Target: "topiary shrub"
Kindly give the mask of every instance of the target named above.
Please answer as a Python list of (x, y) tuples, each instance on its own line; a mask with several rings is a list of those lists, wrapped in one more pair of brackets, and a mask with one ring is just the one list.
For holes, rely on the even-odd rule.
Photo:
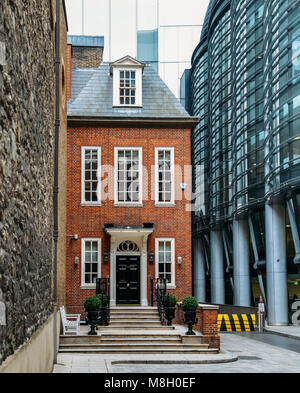
[(101, 308), (101, 301), (98, 296), (91, 296), (87, 298), (84, 303), (84, 307), (86, 311), (99, 311)]
[(97, 294), (96, 296), (98, 297), (102, 305), (102, 300), (103, 302), (103, 306), (105, 307), (108, 303), (108, 296), (104, 294)]
[(182, 302), (182, 307), (183, 311), (196, 311), (198, 307), (198, 301), (195, 297), (191, 296), (187, 296), (189, 297), (185, 297)]
[(169, 294), (165, 294), (162, 300), (164, 306), (169, 307), (174, 307), (176, 305), (177, 301), (177, 299), (175, 295), (171, 293), (167, 293)]

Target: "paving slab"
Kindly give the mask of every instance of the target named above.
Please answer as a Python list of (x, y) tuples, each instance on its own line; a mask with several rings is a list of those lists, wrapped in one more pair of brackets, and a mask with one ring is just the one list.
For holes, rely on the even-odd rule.
[(296, 326), (295, 325), (281, 326), (270, 326), (266, 325), (264, 329), (267, 332), (284, 336), (300, 340), (300, 325)]

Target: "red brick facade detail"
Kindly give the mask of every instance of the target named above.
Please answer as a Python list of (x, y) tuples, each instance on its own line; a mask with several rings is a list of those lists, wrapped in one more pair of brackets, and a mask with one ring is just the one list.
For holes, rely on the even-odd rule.
[(67, 47), (67, 101), (69, 101), (71, 97), (71, 75), (72, 69), (71, 71), (72, 63), (72, 45), (68, 44)]
[[(101, 238), (102, 272), (102, 277), (110, 277), (110, 263), (103, 263), (103, 253), (110, 250), (110, 236), (103, 231), (103, 224), (112, 223), (116, 225), (128, 225), (143, 226), (143, 223), (154, 223), (154, 232), (148, 237), (147, 250), (155, 252), (155, 238), (175, 238), (175, 281), (176, 288), (170, 290), (181, 301), (184, 297), (192, 294), (192, 284), (191, 213), (189, 208), (190, 202), (179, 186), (183, 179), (179, 180), (175, 191), (175, 200), (179, 196), (182, 200), (176, 200), (175, 206), (163, 207), (157, 207), (151, 197), (154, 187), (149, 178), (148, 184), (143, 180), (143, 185), (148, 193), (148, 200), (143, 200), (143, 207), (120, 207), (114, 205), (114, 200), (102, 200), (102, 206), (81, 206), (81, 146), (92, 146), (101, 147), (101, 166), (108, 165), (114, 166), (114, 147), (142, 147), (142, 164), (150, 172), (150, 168), (155, 165), (155, 147), (174, 147), (174, 164), (182, 168), (191, 166), (190, 129), (148, 128), (125, 128), (80, 127), (68, 129), (68, 147), (67, 152), (68, 160), (67, 201), (67, 235), (78, 234), (78, 240), (71, 240), (67, 237), (67, 254), (66, 269), (67, 279), (66, 304), (69, 313), (82, 313), (84, 300), (89, 296), (95, 294), (95, 290), (89, 289), (81, 289), (81, 238)], [(149, 305), (151, 300), (150, 287), (150, 279), (155, 277), (155, 262), (151, 264), (147, 261), (148, 296)], [(74, 264), (75, 257), (79, 257), (79, 265)], [(178, 264), (178, 256), (182, 257), (182, 263)], [(188, 184), (190, 180), (185, 177), (184, 182)]]

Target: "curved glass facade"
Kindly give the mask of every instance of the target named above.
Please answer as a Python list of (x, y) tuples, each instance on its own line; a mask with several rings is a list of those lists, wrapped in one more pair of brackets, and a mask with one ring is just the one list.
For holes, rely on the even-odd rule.
[(265, 89), (266, 104), (265, 111), (269, 150), (266, 156), (266, 164), (268, 169), (266, 175), (269, 186), (265, 193), (269, 196), (287, 191), (290, 187), (299, 185), (300, 175), (300, 27), (299, 23), (300, 11), (299, 0), (267, 1), (267, 10), (265, 24), (266, 35), (265, 44), (266, 59), (265, 78), (266, 82)]
[[(204, 257), (196, 259), (205, 262), (206, 273), (212, 293), (216, 286), (214, 259), (211, 255), (223, 258), (223, 273), (219, 266), (216, 275), (230, 285), (224, 285), (226, 293), (217, 295), (226, 302), (231, 300), (238, 305), (254, 305), (261, 294), (268, 306), (270, 323), (284, 324), (288, 322), (288, 305), (294, 298), (300, 298), (300, 98), (300, 0), (211, 0), (207, 13), (200, 42), (193, 54), (191, 74), (191, 114), (200, 118), (200, 122), (193, 132), (192, 143), (194, 192), (196, 196), (193, 217), (194, 241), (201, 241), (202, 245), (196, 250), (203, 250)], [(208, 289), (205, 301), (217, 302)], [(249, 297), (245, 292), (247, 286), (243, 280), (249, 280)], [(279, 295), (275, 300), (268, 295), (274, 291)], [(275, 267), (280, 260), (281, 277)], [(214, 247), (220, 247), (217, 253)]]
[[(204, 44), (198, 49), (201, 55), (201, 60), (192, 72), (192, 91), (197, 93), (192, 96), (191, 104), (192, 110), (200, 119), (199, 123), (192, 133), (192, 158), (193, 168), (194, 190), (196, 194), (196, 201), (195, 199), (196, 209), (193, 219), (194, 225), (194, 230), (197, 231), (204, 227), (207, 228), (209, 223), (208, 219), (209, 215), (209, 183), (205, 183), (204, 191), (201, 188), (203, 177), (208, 180), (209, 176), (209, 119), (208, 90), (208, 77), (207, 46), (205, 41)], [(200, 169), (203, 173), (198, 173)]]
[(230, 10), (228, 9), (216, 22), (209, 41), (209, 49), (210, 57), (209, 61), (210, 77), (210, 148), (211, 155), (210, 160), (211, 198), (211, 202), (210, 223), (213, 225), (231, 216), (232, 208), (232, 118), (231, 81), (231, 67)]
[(234, 175), (233, 184), (234, 212), (237, 213), (248, 208), (249, 205), (263, 201), (264, 193), (264, 151), (263, 84), (263, 22), (264, 0), (253, 1), (241, 0), (233, 0), (232, 7), (235, 11), (232, 18), (233, 25), (232, 34), (232, 50), (234, 54), (232, 86), (233, 86), (233, 133), (234, 137), (233, 158), (233, 171)]

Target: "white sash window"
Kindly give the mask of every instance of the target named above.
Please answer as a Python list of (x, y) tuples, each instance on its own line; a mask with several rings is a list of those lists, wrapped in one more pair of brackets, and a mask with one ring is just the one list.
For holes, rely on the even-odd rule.
[(96, 285), (96, 279), (101, 277), (101, 239), (97, 238), (83, 238), (82, 241), (82, 247), (81, 270), (81, 286), (85, 288), (94, 288)]
[(169, 288), (175, 286), (175, 238), (156, 238), (156, 278), (163, 278), (167, 279), (167, 284)]
[(101, 147), (82, 147), (82, 191), (81, 196), (82, 204), (86, 204), (97, 205), (101, 204)]
[(142, 148), (119, 148), (115, 148), (115, 204), (142, 204)]

